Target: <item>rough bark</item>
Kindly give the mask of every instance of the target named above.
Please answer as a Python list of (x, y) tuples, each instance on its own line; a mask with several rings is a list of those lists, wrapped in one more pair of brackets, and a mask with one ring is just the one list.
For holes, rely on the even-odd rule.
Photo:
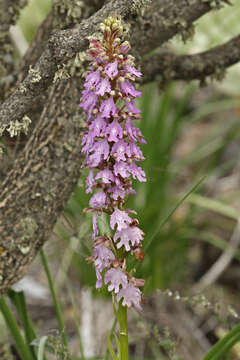
[(197, 79), (203, 84), (209, 76), (218, 80), (221, 80), (226, 71), (227, 68), (239, 62), (240, 58), (240, 34), (234, 38), (224, 44), (215, 47), (207, 51), (192, 55), (177, 55), (171, 52), (165, 51), (161, 51), (143, 60), (142, 69), (143, 67), (144, 77), (143, 82), (145, 83), (157, 80), (164, 83), (175, 80), (180, 80), (189, 81)]
[[(60, 31), (51, 37), (34, 69), (30, 70), (26, 78), (9, 98), (4, 102), (0, 108), (0, 126), (7, 124), (11, 121), (20, 120), (32, 106), (37, 94), (44, 92), (51, 83), (58, 66), (72, 58), (77, 52), (84, 51), (88, 44), (87, 37), (98, 31), (98, 26), (100, 22), (110, 14), (116, 13), (124, 19), (128, 19), (131, 14), (134, 14), (137, 3), (144, 3), (144, 1), (112, 0), (87, 20), (82, 21), (80, 25), (74, 28)], [(179, 32), (185, 39), (193, 22), (204, 14), (212, 9), (211, 2), (204, 1), (199, 3), (199, 1), (193, 1), (191, 6), (188, 0), (168, 0), (157, 0), (153, 3), (152, 12), (150, 8), (143, 18), (135, 19), (136, 26), (132, 29), (133, 39), (133, 43), (135, 47), (146, 53), (158, 46), (159, 46)]]

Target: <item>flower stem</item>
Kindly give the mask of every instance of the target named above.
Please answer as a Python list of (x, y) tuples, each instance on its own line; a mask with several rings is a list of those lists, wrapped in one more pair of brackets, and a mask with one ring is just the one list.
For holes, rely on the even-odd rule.
[(128, 360), (128, 332), (127, 313), (127, 307), (122, 305), (122, 300), (119, 304), (118, 312), (120, 328), (120, 360)]

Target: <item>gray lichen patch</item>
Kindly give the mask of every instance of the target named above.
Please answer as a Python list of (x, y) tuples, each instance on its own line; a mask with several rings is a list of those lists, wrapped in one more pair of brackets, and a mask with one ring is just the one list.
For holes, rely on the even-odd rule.
[(132, 6), (131, 11), (132, 9), (133, 14), (135, 12), (141, 11), (140, 10), (146, 6), (151, 3), (151, 0), (134, 0)]
[(34, 219), (32, 217), (28, 216), (27, 217), (21, 220), (20, 224), (22, 232), (22, 236), (21, 239), (24, 243), (25, 241), (29, 242), (32, 238), (34, 234), (38, 227), (38, 225)]
[(40, 81), (42, 78), (39, 70), (34, 68), (30, 65), (29, 72), (30, 77), (31, 75), (31, 83), (36, 83), (40, 82)]
[(22, 233), (21, 238), (21, 243), (19, 244), (18, 245), (19, 250), (24, 254), (28, 253), (30, 251), (30, 247), (31, 239), (33, 238), (34, 234), (38, 227), (38, 225), (34, 219), (32, 217), (28, 216), (28, 217), (23, 218), (20, 223), (21, 233)]

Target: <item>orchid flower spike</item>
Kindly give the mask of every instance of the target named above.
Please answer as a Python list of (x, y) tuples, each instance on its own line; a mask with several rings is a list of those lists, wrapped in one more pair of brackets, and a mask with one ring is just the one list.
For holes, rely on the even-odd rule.
[[(92, 258), (95, 267), (97, 280), (96, 287), (101, 288), (105, 282), (109, 291), (114, 293), (117, 301), (121, 301), (123, 306), (129, 307), (134, 306), (137, 310), (141, 310), (142, 294), (139, 288), (144, 285), (144, 280), (132, 278), (132, 269), (127, 269), (126, 262), (127, 255), (135, 256), (138, 261), (143, 261), (143, 251), (141, 247), (144, 236), (143, 232), (138, 226), (138, 220), (132, 217), (135, 212), (124, 207), (125, 202), (130, 194), (136, 194), (132, 187), (132, 178), (142, 182), (146, 181), (145, 171), (136, 163), (144, 159), (142, 152), (137, 143), (145, 143), (144, 137), (139, 129), (134, 125), (133, 121), (140, 118), (140, 112), (135, 102), (135, 98), (141, 96), (141, 92), (135, 89), (134, 80), (142, 76), (141, 72), (135, 68), (133, 56), (129, 55), (130, 44), (123, 40), (123, 27), (120, 20), (116, 17), (109, 17), (100, 26), (102, 34), (101, 40), (92, 38), (87, 52), (91, 62), (90, 69), (85, 75), (85, 80), (80, 107), (86, 110), (88, 131), (82, 141), (82, 151), (85, 155), (85, 164), (90, 170), (86, 183), (86, 193), (92, 193), (89, 203), (90, 208), (93, 213), (93, 228), (94, 254)], [(109, 217), (110, 226), (113, 231), (113, 235), (99, 237), (98, 218), (102, 212), (106, 212)]]

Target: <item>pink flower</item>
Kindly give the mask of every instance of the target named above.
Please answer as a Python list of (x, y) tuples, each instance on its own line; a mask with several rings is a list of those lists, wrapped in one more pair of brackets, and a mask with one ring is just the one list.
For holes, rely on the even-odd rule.
[(129, 170), (131, 173), (134, 179), (138, 179), (141, 182), (146, 182), (146, 175), (144, 171), (134, 163), (131, 163), (129, 169)]
[(105, 169), (101, 171), (96, 175), (96, 179), (102, 179), (102, 183), (107, 184), (109, 184), (114, 181), (114, 176), (112, 172), (108, 169)]
[(105, 120), (100, 116), (102, 115), (98, 115), (95, 119), (96, 120), (93, 120), (89, 126), (89, 129), (92, 130), (92, 134), (96, 137), (99, 137), (102, 131), (103, 133), (106, 127), (106, 123)]
[(137, 288), (133, 286), (133, 285), (129, 283), (127, 286), (121, 289), (120, 290), (117, 295), (117, 299), (118, 303), (123, 297), (122, 305), (129, 307), (134, 306), (138, 311), (142, 310), (141, 303), (141, 291)]
[(94, 171), (90, 171), (88, 177), (86, 179), (86, 184), (87, 190), (86, 188), (86, 193), (92, 193), (93, 189), (92, 191), (92, 188), (95, 183), (95, 180), (93, 172)]
[(91, 90), (89, 89), (93, 86), (95, 86), (99, 83), (100, 77), (100, 72), (98, 71), (92, 71), (86, 75), (86, 80), (84, 84), (84, 86), (87, 90)]
[(108, 286), (108, 290), (111, 291), (115, 290), (113, 291), (118, 294), (120, 286), (123, 288), (127, 286), (128, 284), (128, 280), (126, 275), (121, 269), (117, 268), (118, 269), (112, 268), (106, 272), (104, 282), (105, 280), (105, 284), (108, 284), (110, 281), (110, 285)]
[(140, 149), (136, 144), (134, 141), (131, 141), (129, 145), (129, 148), (130, 156), (134, 157), (137, 161), (142, 160), (144, 160), (144, 157), (141, 150)]
[(126, 251), (130, 251), (130, 245), (134, 246), (135, 245), (139, 245), (140, 243), (143, 239), (143, 232), (142, 230), (135, 226), (129, 226), (120, 231), (116, 231), (116, 232), (113, 239), (116, 243), (119, 239), (121, 240), (117, 243), (117, 247), (118, 249), (122, 247), (123, 246), (125, 247)]
[(93, 231), (92, 238), (95, 239), (93, 238), (97, 237), (98, 233), (97, 218), (97, 213), (94, 213), (93, 216), (92, 220), (93, 224)]
[(103, 101), (99, 109), (102, 115), (102, 117), (108, 118), (112, 115), (110, 114), (115, 115), (118, 111), (118, 110), (114, 102), (112, 97), (108, 98), (108, 99)]
[(114, 230), (116, 224), (117, 225), (118, 232), (119, 231), (127, 227), (132, 221), (132, 220), (129, 216), (126, 211), (122, 211), (117, 208), (116, 207), (114, 211), (110, 217), (110, 225), (113, 230)]
[(97, 95), (104, 96), (105, 93), (110, 93), (111, 89), (110, 83), (108, 79), (106, 78), (101, 78), (101, 79), (97, 86), (96, 87), (96, 93)]
[(115, 260), (115, 257), (112, 251), (105, 246), (104, 244), (100, 244), (100, 245), (95, 246), (94, 251), (94, 264), (98, 271), (102, 272), (104, 269), (109, 267), (111, 263), (111, 262)]
[(105, 68), (104, 72), (108, 75), (108, 77), (112, 79), (117, 76), (118, 72), (118, 65), (117, 61), (112, 62), (114, 63), (109, 63)]
[(106, 193), (102, 190), (100, 190), (92, 196), (89, 202), (90, 206), (94, 207), (95, 208), (101, 208), (106, 206)]
[(129, 176), (130, 171), (130, 167), (129, 167), (128, 163), (127, 163), (123, 161), (119, 161), (114, 164), (114, 173), (117, 177), (119, 175), (123, 178), (128, 178)]
[(124, 68), (124, 69), (126, 73), (130, 73), (132, 75), (136, 77), (141, 77), (142, 75), (142, 73), (138, 71), (135, 67), (128, 65), (127, 64)]
[(121, 126), (117, 120), (115, 119), (110, 123), (106, 129), (105, 134), (108, 135), (109, 135), (108, 140), (108, 141), (112, 142), (116, 142), (123, 137), (123, 130)]
[(78, 105), (81, 107), (86, 111), (90, 111), (89, 112), (93, 110), (97, 102), (98, 98), (98, 96), (92, 91), (85, 90), (85, 93), (83, 90), (83, 95), (82, 102)]
[(133, 85), (128, 81), (123, 81), (125, 82), (120, 82), (122, 90), (127, 96), (130, 95), (134, 97), (138, 97), (141, 96), (141, 92), (140, 92), (136, 90), (135, 89)]
[(134, 101), (135, 100), (131, 100), (129, 103), (127, 100), (125, 104), (127, 108), (131, 113), (136, 114), (140, 113), (141, 111), (142, 110), (138, 109)]
[(131, 155), (131, 153), (127, 143), (122, 140), (120, 140), (113, 145), (111, 153), (118, 162), (122, 160), (125, 161), (126, 161), (126, 155), (129, 156)]

